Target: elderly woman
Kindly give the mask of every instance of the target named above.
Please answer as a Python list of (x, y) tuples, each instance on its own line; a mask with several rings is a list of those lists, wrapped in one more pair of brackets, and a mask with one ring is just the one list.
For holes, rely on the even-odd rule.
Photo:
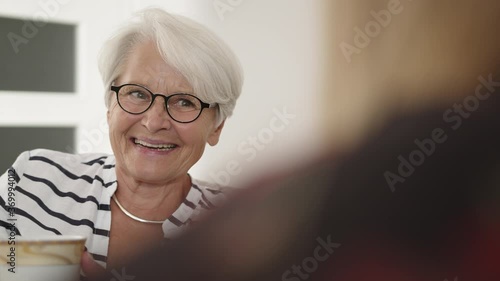
[(93, 154), (75, 155), (39, 149), (22, 153), (9, 170), (0, 179), (0, 237), (13, 227), (8, 221), (6, 203), (8, 199), (8, 174), (15, 175), (16, 224), (14, 229), (19, 236), (74, 234), (87, 236), (87, 250), (98, 263), (109, 268), (116, 268), (146, 249), (156, 247), (186, 228), (204, 212), (215, 207), (223, 196), (220, 189), (194, 179), (187, 172), (202, 157), (206, 143), (213, 146), (217, 144), (226, 118), (231, 115), (242, 86), (242, 73), (237, 59), (227, 46), (209, 30), (187, 18), (171, 15), (159, 9), (148, 9), (141, 13), (105, 44), (100, 57), (100, 70), (105, 86), (105, 97), (110, 140), (114, 155)]

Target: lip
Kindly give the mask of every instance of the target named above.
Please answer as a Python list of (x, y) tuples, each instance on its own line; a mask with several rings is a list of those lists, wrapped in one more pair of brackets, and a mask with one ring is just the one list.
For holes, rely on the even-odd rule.
[(132, 137), (131, 140), (133, 143), (135, 140), (139, 140), (153, 145), (173, 145), (178, 146), (178, 144), (171, 142), (163, 140), (152, 139), (148, 138)]
[[(141, 138), (131, 137), (130, 141), (134, 148), (138, 150), (142, 153), (148, 154), (151, 155), (164, 155), (170, 153), (178, 148), (179, 146), (178, 144), (163, 140), (154, 139), (146, 138)], [(135, 143), (136, 140), (150, 144), (155, 145), (171, 145), (175, 146), (175, 147), (167, 149), (159, 149), (149, 148), (139, 144)]]

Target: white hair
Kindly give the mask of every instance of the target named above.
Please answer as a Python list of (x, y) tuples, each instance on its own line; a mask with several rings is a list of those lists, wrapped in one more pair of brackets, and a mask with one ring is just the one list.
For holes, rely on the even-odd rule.
[(133, 18), (103, 45), (99, 58), (99, 68), (106, 92), (105, 97), (106, 108), (109, 107), (112, 94), (110, 87), (115, 79), (120, 75), (125, 62), (135, 46), (139, 43), (150, 41), (155, 42), (160, 53), (166, 63), (183, 75), (193, 88), (195, 95), (205, 102), (218, 104), (217, 125), (228, 117), (232, 115), (237, 99), (240, 95), (243, 82), (243, 73), (238, 59), (230, 49), (219, 37), (202, 25), (186, 17), (170, 14), (158, 8), (148, 8), (135, 14)]

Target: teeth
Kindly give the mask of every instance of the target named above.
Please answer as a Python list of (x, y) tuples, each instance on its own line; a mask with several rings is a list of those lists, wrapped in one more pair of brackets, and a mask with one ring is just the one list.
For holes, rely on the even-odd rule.
[(161, 150), (165, 150), (172, 149), (176, 147), (176, 145), (170, 144), (151, 144), (141, 140), (135, 139), (134, 138), (134, 143), (145, 147), (150, 148)]

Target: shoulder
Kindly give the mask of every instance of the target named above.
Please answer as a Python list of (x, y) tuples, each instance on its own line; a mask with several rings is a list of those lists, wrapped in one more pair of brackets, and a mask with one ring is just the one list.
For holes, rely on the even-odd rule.
[(36, 149), (34, 150), (26, 151), (20, 154), (10, 169), (8, 173), (17, 175), (21, 180), (24, 175), (29, 175), (44, 178), (65, 178), (57, 175), (63, 175), (71, 179), (79, 178), (83, 175), (90, 176), (106, 173), (105, 169), (110, 169), (114, 168), (114, 157), (111, 155), (99, 153), (75, 154), (67, 153), (45, 149)]
[(42, 163), (49, 164), (55, 166), (61, 167), (76, 168), (86, 168), (91, 167), (97, 164), (103, 165), (106, 162), (114, 162), (114, 158), (112, 155), (100, 153), (96, 153), (74, 154), (45, 149), (36, 149), (30, 151), (24, 152), (24, 161), (36, 163)]
[(35, 160), (47, 162), (53, 162), (62, 165), (72, 166), (81, 164), (89, 166), (96, 163), (103, 163), (109, 157), (111, 157), (111, 155), (100, 153), (96, 153), (74, 154), (68, 153), (45, 149), (36, 149), (29, 151), (25, 152), (22, 154), (28, 153), (28, 160), (34, 161)]
[[(99, 153), (83, 154), (73, 154), (44, 149), (37, 149), (21, 153), (10, 169), (0, 177), (0, 197), (6, 198), (7, 191), (10, 186), (15, 185), (17, 191), (23, 193), (27, 196), (33, 198), (37, 197), (44, 201), (44, 205), (53, 204), (49, 202), (60, 200), (59, 198), (72, 198), (78, 202), (97, 201), (104, 193), (108, 194), (113, 192), (116, 188), (115, 157), (111, 155)], [(52, 196), (55, 194), (59, 196)], [(52, 203), (56, 205), (59, 203)]]
[(234, 189), (234, 188), (223, 186), (217, 185), (217, 184), (193, 178), (191, 178), (193, 188), (197, 189), (201, 192), (204, 199), (208, 201), (216, 206), (220, 206), (225, 202)]

